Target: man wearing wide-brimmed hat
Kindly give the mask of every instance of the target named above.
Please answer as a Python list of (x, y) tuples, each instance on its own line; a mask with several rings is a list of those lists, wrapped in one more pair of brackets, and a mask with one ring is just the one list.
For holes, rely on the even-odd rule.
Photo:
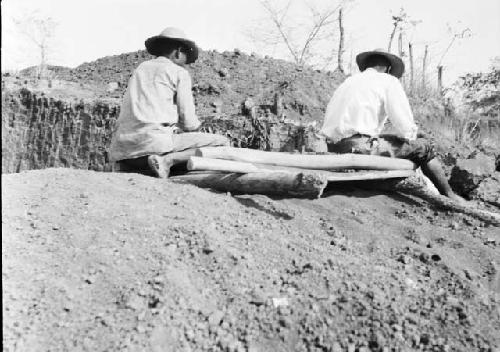
[(117, 161), (120, 169), (150, 171), (158, 177), (168, 177), (171, 168), (174, 164), (186, 161), (194, 154), (196, 148), (207, 146), (224, 146), (229, 144), (228, 138), (220, 135), (196, 132), (201, 125), (195, 111), (190, 74), (183, 66), (195, 62), (198, 57), (198, 48), (193, 40), (189, 39), (180, 29), (168, 27), (158, 35), (146, 40), (145, 45), (148, 52), (157, 57), (140, 64), (133, 73), (126, 91), (117, 123), (117, 127), (112, 139), (110, 154), (112, 161)]
[[(399, 80), (404, 72), (404, 63), (399, 57), (381, 49), (376, 49), (372, 51), (363, 52), (356, 56), (356, 61), (361, 72), (346, 79), (336, 90), (327, 107), (323, 125), (320, 133), (326, 137), (329, 151), (339, 153), (354, 153), (380, 155), (409, 159), (421, 167), (422, 171), (433, 183), (441, 194), (462, 202), (461, 198), (454, 193), (448, 183), (440, 163), (437, 159), (433, 146), (423, 138), (417, 138), (418, 127), (415, 123), (408, 99)], [(381, 134), (387, 119), (391, 122), (397, 134)]]

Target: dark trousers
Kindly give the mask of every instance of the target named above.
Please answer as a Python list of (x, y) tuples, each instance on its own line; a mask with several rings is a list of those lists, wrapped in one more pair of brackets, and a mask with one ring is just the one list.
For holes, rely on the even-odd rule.
[(341, 154), (348, 153), (385, 156), (406, 159), (410, 160), (419, 166), (424, 165), (436, 157), (434, 146), (427, 140), (423, 138), (418, 138), (412, 141), (409, 141), (395, 135), (381, 135), (377, 137), (371, 137), (367, 135), (357, 134), (343, 139), (336, 143), (328, 143), (328, 151)]

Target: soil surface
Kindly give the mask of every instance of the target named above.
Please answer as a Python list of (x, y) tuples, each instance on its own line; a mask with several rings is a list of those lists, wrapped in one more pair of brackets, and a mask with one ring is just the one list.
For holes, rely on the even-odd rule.
[(320, 199), (281, 199), (264, 196), (232, 195), (135, 174), (118, 174), (66, 169), (46, 169), (2, 176), (2, 219), (3, 351), (265, 351), (498, 351), (500, 347), (500, 230), (463, 215), (440, 212), (420, 200), (396, 194), (383, 194), (343, 187), (332, 189)]

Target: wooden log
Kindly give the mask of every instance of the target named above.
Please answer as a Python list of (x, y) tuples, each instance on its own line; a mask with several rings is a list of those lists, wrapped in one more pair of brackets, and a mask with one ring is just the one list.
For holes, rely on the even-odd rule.
[(414, 163), (409, 160), (379, 156), (355, 154), (326, 154), (320, 155), (298, 154), (294, 154), (278, 152), (270, 152), (244, 148), (222, 147), (207, 147), (197, 149), (196, 155), (200, 157), (238, 161), (242, 162), (266, 164), (281, 166), (295, 167), (303, 169), (328, 170), (341, 169), (357, 169), (380, 170), (414, 170), (416, 167)]
[(392, 179), (396, 178), (398, 179), (410, 177), (414, 175), (414, 170), (389, 170), (383, 171), (377, 170), (375, 171), (365, 171), (348, 173), (334, 172), (328, 172), (325, 176), (328, 182), (345, 181), (356, 181), (377, 180)]
[[(207, 158), (195, 157), (190, 157), (187, 164), (187, 169), (191, 171), (214, 171), (240, 173), (269, 172), (284, 172), (295, 173), (304, 171), (304, 169), (275, 166), (263, 164), (254, 164), (229, 160)], [(412, 176), (416, 173), (412, 170), (400, 170), (378, 171), (341, 172), (335, 172), (319, 170), (309, 170), (326, 178), (327, 182), (344, 181), (349, 181), (370, 180), (396, 178), (403, 178)]]
[(313, 198), (319, 198), (327, 184), (326, 179), (320, 175), (315, 173), (307, 172), (292, 173), (288, 172), (258, 172), (245, 174), (235, 173), (220, 173), (210, 172), (199, 172), (170, 177), (170, 180), (182, 181), (196, 185), (203, 188), (209, 188), (226, 192), (249, 194), (263, 194)]
[[(187, 169), (191, 171), (203, 171), (201, 170), (212, 171), (229, 172), (238, 173), (245, 173), (264, 172), (268, 171), (258, 167), (250, 163), (218, 159), (198, 157), (190, 157), (187, 163)], [(269, 172), (273, 172), (277, 170), (268, 170)]]
[(496, 213), (478, 208), (474, 203), (470, 202), (462, 204), (442, 195), (436, 195), (427, 188), (424, 185), (422, 181), (419, 177), (412, 177), (402, 180), (389, 180), (381, 182), (377, 182), (373, 184), (373, 188), (377, 189), (394, 191), (416, 196), (426, 201), (437, 208), (445, 210), (469, 215), (491, 225), (499, 227), (500, 225), (500, 213)]

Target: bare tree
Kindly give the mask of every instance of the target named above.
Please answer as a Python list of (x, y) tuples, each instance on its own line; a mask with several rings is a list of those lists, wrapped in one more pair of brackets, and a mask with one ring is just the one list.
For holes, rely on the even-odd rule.
[(408, 18), (407, 14), (403, 8), (401, 8), (399, 13), (398, 15), (394, 15), (392, 16), (393, 24), (393, 28), (389, 37), (388, 48), (389, 53), (391, 50), (393, 40), (396, 32), (398, 28), (399, 28), (406, 22)]
[[(267, 15), (266, 19), (270, 21), (271, 26), (262, 26), (259, 35), (260, 41), (271, 47), (282, 46), (289, 57), (296, 63), (300, 65), (309, 64), (324, 64), (333, 60), (337, 55), (337, 61), (342, 67), (342, 55), (338, 56), (337, 47), (331, 44), (331, 37), (336, 34), (338, 20), (342, 21), (342, 8), (353, 0), (339, 0), (327, 3), (327, 6), (321, 7), (319, 2), (307, 1), (288, 0), (282, 7), (278, 7), (277, 2), (269, 0), (260, 0)], [(301, 6), (301, 10), (292, 14), (294, 4)], [(339, 51), (344, 51), (344, 44), (339, 43)], [(340, 41), (344, 39), (343, 34)], [(343, 28), (340, 23), (339, 28)], [(325, 55), (328, 51), (330, 54)]]
[(448, 30), (451, 35), (450, 40), (446, 48), (441, 56), (439, 61), (437, 65), (437, 82), (438, 90), (442, 95), (443, 89), (443, 83), (442, 85), (443, 77), (443, 69), (444, 71), (443, 61), (446, 56), (453, 45), (458, 40), (462, 40), (468, 38), (470, 38), (473, 34), (470, 28), (452, 29), (450, 25), (448, 25)]
[(468, 28), (453, 30), (448, 24), (448, 30), (451, 34), (452, 35), (450, 41), (448, 45), (444, 51), (438, 63), (438, 67), (442, 64), (443, 60), (453, 45), (457, 40), (469, 38), (472, 36), (472, 31)]
[(30, 40), (35, 46), (38, 52), (39, 56), (38, 78), (44, 78), (48, 75), (47, 66), (48, 62), (53, 46), (53, 42), (55, 30), (58, 24), (50, 17), (42, 17), (38, 12), (34, 12), (22, 18), (13, 19), (14, 22), (20, 33)]

